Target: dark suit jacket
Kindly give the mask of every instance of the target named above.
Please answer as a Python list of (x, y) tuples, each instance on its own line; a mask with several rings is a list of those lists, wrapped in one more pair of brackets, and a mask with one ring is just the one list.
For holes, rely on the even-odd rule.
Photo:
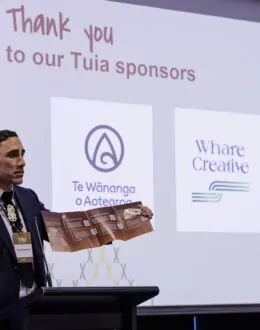
[[(46, 275), (43, 256), (40, 242), (35, 221), (36, 218), (42, 242), (48, 239), (43, 220), (41, 214), (41, 210), (45, 210), (44, 205), (39, 200), (34, 191), (18, 186), (14, 186), (14, 193), (25, 222), (28, 231), (31, 233), (35, 266), (35, 280), (38, 287), (46, 286)], [(0, 216), (0, 320), (1, 318), (1, 312), (9, 308), (19, 300), (20, 280), (18, 272), (17, 261), (13, 245), (3, 220)]]

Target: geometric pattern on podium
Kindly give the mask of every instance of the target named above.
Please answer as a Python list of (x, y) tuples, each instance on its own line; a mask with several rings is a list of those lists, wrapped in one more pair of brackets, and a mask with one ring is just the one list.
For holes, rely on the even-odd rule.
[[(109, 256), (107, 256), (107, 250), (103, 247), (93, 249), (86, 249), (86, 260), (83, 262), (79, 262), (78, 267), (78, 273), (77, 277), (71, 280), (71, 286), (77, 287), (96, 286), (101, 286), (100, 283), (104, 286), (134, 286), (135, 282), (134, 278), (130, 277), (128, 273), (127, 264), (120, 260), (120, 247), (111, 247)], [(55, 275), (55, 262), (48, 263), (54, 287), (60, 287), (64, 286), (63, 279), (59, 278)], [(154, 298), (149, 301), (149, 305), (154, 305)], [(66, 267), (64, 267), (65, 272), (66, 271)]]

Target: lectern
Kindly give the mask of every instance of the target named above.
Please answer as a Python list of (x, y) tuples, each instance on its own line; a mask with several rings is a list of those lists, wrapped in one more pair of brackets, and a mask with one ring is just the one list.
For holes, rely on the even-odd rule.
[(136, 330), (137, 310), (138, 305), (158, 295), (159, 291), (159, 287), (65, 287), (61, 288), (43, 288), (43, 294), (35, 301), (30, 310), (31, 314), (31, 321), (32, 329), (43, 330), (72, 330), (95, 329), (111, 329)]

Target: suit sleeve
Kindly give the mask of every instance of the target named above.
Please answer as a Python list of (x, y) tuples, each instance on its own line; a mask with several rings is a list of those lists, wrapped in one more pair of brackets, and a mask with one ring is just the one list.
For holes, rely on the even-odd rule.
[[(49, 240), (45, 225), (42, 216), (40, 212), (38, 219), (39, 219), (38, 224), (41, 235), (43, 240), (49, 242)], [(37, 203), (39, 207), (40, 211), (49, 211), (45, 206), (39, 199), (37, 195), (34, 191), (30, 189), (31, 193), (35, 196), (33, 197), (36, 198)]]
[[(49, 240), (45, 225), (43, 219), (41, 215), (42, 228), (43, 238), (43, 239), (48, 242), (49, 242)], [(43, 211), (49, 211), (49, 210), (45, 208), (44, 204), (39, 200), (38, 201), (40, 206), (40, 210)]]

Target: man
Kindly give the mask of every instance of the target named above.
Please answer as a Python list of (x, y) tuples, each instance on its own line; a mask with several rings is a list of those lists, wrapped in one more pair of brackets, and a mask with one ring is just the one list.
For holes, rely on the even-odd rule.
[[(45, 209), (43, 204), (39, 200), (37, 196), (32, 190), (17, 186), (23, 182), (24, 169), (25, 165), (24, 157), (25, 151), (23, 145), (15, 132), (5, 130), (0, 132), (0, 239), (0, 329), (16, 330), (25, 329), (26, 323), (26, 315), (23, 310), (32, 303), (37, 291), (35, 289), (46, 285), (46, 275), (43, 256), (37, 230), (36, 221), (40, 234), (41, 240), (48, 238), (40, 211)], [(18, 235), (25, 232), (29, 232), (31, 236), (33, 257), (35, 259), (25, 263), (18, 262), (17, 253), (20, 253), (14, 245), (14, 234)]]
[[(24, 158), (25, 150), (16, 132), (5, 130), (0, 131), (0, 330), (28, 330), (28, 314), (27, 309), (39, 295), (39, 288), (46, 285), (46, 274), (43, 255), (41, 247), (43, 240), (48, 240), (48, 238), (41, 213), (45, 208), (34, 191), (19, 186), (23, 181), (25, 162)], [(143, 216), (153, 217), (151, 212), (147, 207), (143, 207)], [(26, 250), (23, 243), (26, 242)]]

